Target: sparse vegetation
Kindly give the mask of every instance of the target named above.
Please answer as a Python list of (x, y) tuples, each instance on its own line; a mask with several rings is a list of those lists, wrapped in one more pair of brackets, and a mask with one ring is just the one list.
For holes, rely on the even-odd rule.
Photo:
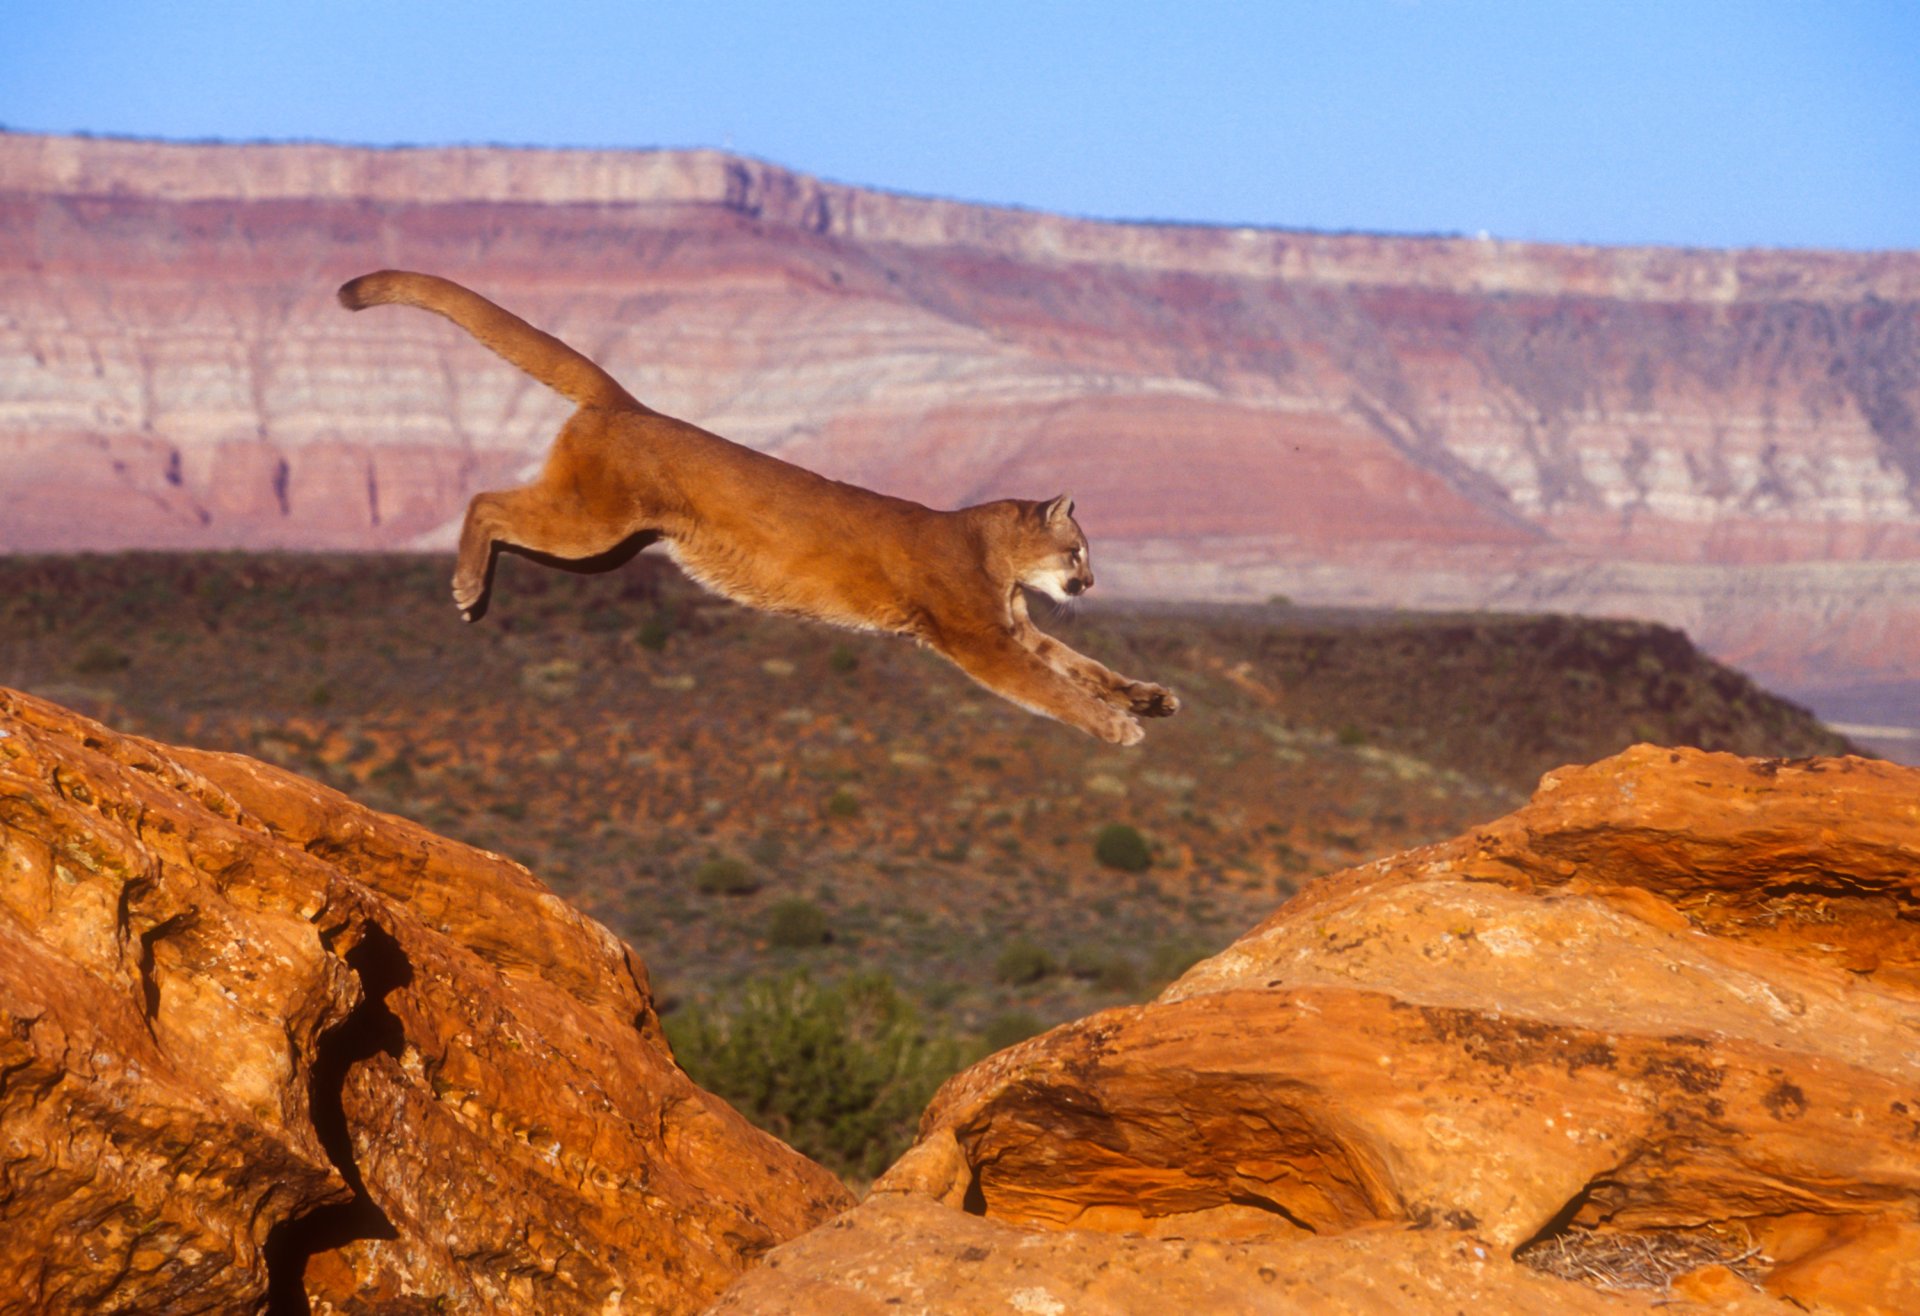
[(825, 911), (812, 901), (801, 898), (788, 898), (775, 903), (767, 911), (766, 934), (769, 944), (774, 947), (800, 949), (824, 945), (833, 939), (832, 925)]
[(995, 976), (998, 981), (1013, 986), (1026, 986), (1037, 982), (1056, 971), (1053, 958), (1046, 950), (1030, 940), (1021, 937), (1005, 946), (995, 961)]
[(1099, 862), (1109, 868), (1132, 873), (1144, 872), (1152, 863), (1151, 851), (1145, 839), (1137, 829), (1127, 824), (1113, 823), (1101, 828), (1095, 837), (1094, 852)]
[[(802, 961), (824, 981), (883, 968), (933, 1032), (1005, 1043), (1120, 1000), (1141, 999), (1266, 916), (1286, 893), (1335, 868), (1461, 831), (1514, 808), (1548, 767), (1596, 758), (1641, 739), (1790, 757), (1841, 748), (1799, 712), (1699, 658), (1676, 631), (1559, 618), (1338, 616), (1312, 609), (1087, 610), (1048, 624), (1085, 652), (1174, 687), (1191, 711), (1153, 724), (1142, 758), (1009, 708), (908, 644), (831, 632), (718, 604), (651, 557), (604, 576), (573, 575), (504, 556), (489, 617), (469, 627), (443, 604), (446, 564), (440, 557), (132, 554), (0, 560), (0, 671), (8, 682), (140, 735), (267, 758), (380, 807), (516, 860), (635, 945), (664, 1000), (707, 1001), (774, 965)], [(1108, 823), (1134, 830), (1146, 868), (1109, 867), (1093, 844)], [(1043, 945), (1053, 971), (999, 973), (1002, 954), (1019, 940)], [(1248, 673), (1271, 697), (1254, 698), (1225, 671)], [(1365, 728), (1365, 744), (1342, 745), (1341, 727)]]
[(1067, 972), (1077, 979), (1091, 983), (1099, 991), (1105, 993), (1132, 993), (1140, 986), (1139, 973), (1132, 961), (1119, 952), (1082, 946), (1069, 951), (1065, 966)]
[(756, 838), (749, 844), (747, 853), (754, 862), (766, 868), (775, 868), (785, 859), (787, 848), (784, 839), (777, 834), (767, 833)]
[(804, 974), (750, 982), (729, 1009), (691, 1006), (666, 1017), (665, 1025), (676, 1056), (694, 1081), (730, 1101), (758, 1125), (851, 1180), (868, 1180), (896, 1158), (912, 1140), (918, 1118), (937, 1085), (973, 1057), (954, 1038), (928, 1031), (888, 975), (863, 972), (838, 985), (820, 985)]
[(1017, 1044), (1044, 1031), (1045, 1026), (1038, 1016), (1030, 1011), (1021, 1010), (1005, 1012), (997, 1015), (989, 1021), (984, 1031), (984, 1041), (988, 1051), (998, 1051)]
[(672, 624), (664, 617), (658, 614), (646, 618), (637, 629), (635, 636), (636, 642), (646, 649), (657, 652), (665, 649), (673, 633)]
[(125, 671), (132, 663), (131, 655), (108, 643), (96, 643), (89, 646), (74, 662), (74, 670), (81, 675), (101, 675)]
[(1160, 943), (1151, 952), (1147, 977), (1156, 985), (1163, 985), (1181, 976), (1190, 968), (1223, 947), (1206, 945), (1190, 938)]
[(761, 883), (751, 867), (739, 858), (719, 856), (703, 861), (694, 871), (693, 877), (696, 888), (706, 894), (733, 896), (749, 895), (760, 889)]

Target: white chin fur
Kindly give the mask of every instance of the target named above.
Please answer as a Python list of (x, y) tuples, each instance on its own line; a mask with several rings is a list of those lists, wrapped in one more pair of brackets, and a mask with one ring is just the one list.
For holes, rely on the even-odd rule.
[(1070, 601), (1071, 597), (1065, 589), (1065, 583), (1069, 577), (1069, 572), (1049, 572), (1024, 581), (1026, 586), (1039, 592), (1056, 602), (1063, 603)]

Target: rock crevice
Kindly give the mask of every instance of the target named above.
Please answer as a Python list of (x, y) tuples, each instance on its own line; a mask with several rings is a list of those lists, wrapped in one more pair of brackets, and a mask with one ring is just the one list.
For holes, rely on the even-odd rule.
[(616, 1303), (663, 1312), (698, 1310), (753, 1257), (850, 1203), (839, 1183), (688, 1082), (667, 1053), (642, 968), (612, 935), (566, 906), (518, 866), (368, 810), (323, 787), (240, 756), (171, 749), (109, 729), (29, 696), (0, 690), (0, 1195), (0, 1312), (273, 1310), (601, 1311)]
[(354, 1132), (346, 1104), (346, 1085), (353, 1067), (381, 1054), (398, 1061), (406, 1044), (404, 1026), (386, 1003), (387, 995), (413, 981), (413, 969), (396, 939), (371, 922), (357, 929), (357, 938), (343, 957), (356, 979), (359, 1000), (341, 1023), (319, 1037), (309, 1072), (308, 1093), (314, 1132), (332, 1165), (353, 1195), (349, 1200), (324, 1203), (299, 1216), (285, 1218), (269, 1233), (265, 1247), (267, 1316), (303, 1316), (311, 1311), (304, 1276), (313, 1258), (361, 1240), (396, 1240), (400, 1233), (368, 1191), (354, 1145)]

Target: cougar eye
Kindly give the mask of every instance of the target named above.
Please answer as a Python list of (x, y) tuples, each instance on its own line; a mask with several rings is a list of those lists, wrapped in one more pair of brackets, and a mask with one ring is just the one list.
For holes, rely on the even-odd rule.
[(1067, 555), (1067, 559), (1070, 565), (1078, 565), (1082, 557), (1082, 553), (1080, 549), (1076, 547), (1068, 551)]

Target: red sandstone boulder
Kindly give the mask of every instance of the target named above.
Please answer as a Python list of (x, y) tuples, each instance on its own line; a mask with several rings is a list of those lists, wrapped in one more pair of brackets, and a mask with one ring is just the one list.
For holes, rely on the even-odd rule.
[(566, 906), (517, 865), (357, 806), (333, 791), (244, 757), (176, 750), (122, 735), (28, 696), (0, 691), (0, 1313), (298, 1310), (528, 1312), (691, 1311), (705, 1304), (757, 1255), (850, 1204), (835, 1178), (753, 1127), (678, 1071), (662, 1038), (642, 965), (606, 930)]
[(1107, 1011), (998, 1054), (949, 1082), (926, 1113), (919, 1142), (855, 1212), (773, 1253), (714, 1309), (729, 1313), (813, 1312), (1404, 1311), (1544, 1312), (1703, 1304), (1718, 1310), (1920, 1311), (1920, 771), (1856, 759), (1780, 763), (1641, 747), (1594, 766), (1551, 773), (1528, 808), (1470, 835), (1327, 878), (1147, 1006)]
[(1106, 1012), (1000, 1053), (949, 1082), (924, 1116), (921, 1139), (855, 1210), (837, 1182), (686, 1081), (661, 1040), (642, 968), (622, 945), (506, 860), (450, 842), (264, 764), (126, 738), (46, 703), (0, 693), (0, 1311), (696, 1311), (743, 1313), (1519, 1312), (1637, 1310), (1908, 1312), (1920, 1310), (1920, 771), (1850, 758), (1786, 763), (1647, 748), (1549, 776), (1528, 808), (1466, 836), (1327, 878), (1145, 1006)]

